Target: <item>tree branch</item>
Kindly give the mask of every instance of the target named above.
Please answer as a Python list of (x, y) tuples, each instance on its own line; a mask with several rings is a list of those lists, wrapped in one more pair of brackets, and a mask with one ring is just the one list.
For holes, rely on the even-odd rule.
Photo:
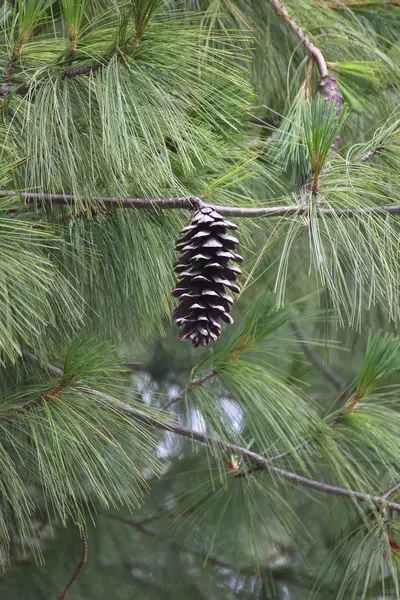
[(75, 571), (67, 585), (61, 594), (58, 598), (58, 600), (64, 600), (69, 592), (72, 586), (78, 579), (87, 561), (88, 552), (88, 548), (86, 536), (84, 530), (80, 524), (75, 524), (79, 526), (80, 531), (82, 546), (82, 553), (80, 561)]
[(216, 557), (203, 554), (202, 552), (177, 543), (153, 529), (145, 525), (140, 521), (131, 517), (124, 517), (107, 513), (107, 517), (131, 526), (135, 528), (148, 537), (155, 537), (163, 541), (167, 542), (170, 546), (175, 548), (180, 551), (184, 551), (201, 558), (205, 561), (217, 567), (234, 571), (246, 572), (250, 574), (255, 574), (254, 570), (249, 568), (243, 569), (238, 569), (229, 563)]
[[(299, 475), (273, 466), (270, 459), (264, 457), (246, 448), (206, 435), (173, 422), (164, 422), (142, 412), (116, 399), (94, 389), (86, 389), (87, 393), (112, 406), (132, 418), (155, 428), (167, 431), (199, 443), (218, 446), (222, 449), (246, 457), (258, 467), (254, 471), (266, 472), (272, 476), (296, 485), (312, 489), (324, 493), (359, 501), (365, 501), (400, 512), (400, 503), (388, 502), (381, 496), (328, 484)], [(47, 363), (44, 368), (49, 372), (59, 377), (63, 372), (58, 368)], [(24, 351), (24, 357), (39, 362), (39, 358), (30, 352)]]
[[(259, 217), (274, 217), (299, 216), (307, 214), (308, 210), (307, 206), (290, 205), (261, 207), (243, 207), (216, 205), (204, 203), (199, 196), (169, 197), (159, 198), (111, 197), (95, 196), (90, 199), (107, 208), (115, 209), (119, 208), (128, 209), (132, 208), (141, 209), (193, 209), (197, 206), (202, 205), (209, 206), (225, 216), (254, 218)], [(317, 208), (317, 215), (332, 218), (343, 217), (348, 218), (366, 215), (376, 215), (380, 216), (395, 215), (400, 215), (400, 205), (388, 205), (384, 206), (377, 206), (350, 208)], [(76, 198), (71, 194), (62, 194), (21, 192), (0, 190), (0, 197), (22, 198), (27, 204), (42, 205), (58, 205), (73, 206)]]
[(213, 370), (211, 372), (204, 376), (191, 381), (181, 393), (176, 395), (167, 401), (162, 405), (160, 409), (166, 411), (171, 406), (183, 398), (188, 390), (193, 387), (200, 386), (210, 379), (211, 379), (217, 375), (217, 371)]
[(14, 412), (12, 413), (8, 413), (0, 414), (0, 421), (7, 421), (14, 420), (25, 414), (25, 413), (33, 411), (43, 406), (47, 402), (56, 397), (63, 391), (63, 387), (57, 387), (44, 394), (37, 399), (29, 402), (25, 404)]
[(305, 339), (304, 333), (301, 328), (297, 323), (291, 322), (289, 325), (296, 336), (304, 352), (311, 362), (323, 375), (327, 380), (331, 382), (336, 389), (341, 392), (346, 386), (345, 382), (328, 366), (323, 361), (321, 357)]
[(97, 71), (104, 67), (104, 63), (96, 63), (80, 66), (74, 67), (67, 71), (62, 74), (61, 79), (69, 79), (73, 78), (77, 76), (86, 75)]
[(286, 7), (278, 0), (268, 0), (275, 10), (278, 16), (282, 17), (288, 25), (294, 32), (300, 41), (314, 59), (317, 64), (320, 73), (321, 79), (328, 77), (328, 70), (326, 62), (321, 50), (316, 46), (312, 42), (308, 35), (303, 30), (290, 15)]
[(400, 482), (398, 482), (392, 486), (383, 494), (382, 495), (382, 499), (387, 500), (395, 494), (400, 490)]

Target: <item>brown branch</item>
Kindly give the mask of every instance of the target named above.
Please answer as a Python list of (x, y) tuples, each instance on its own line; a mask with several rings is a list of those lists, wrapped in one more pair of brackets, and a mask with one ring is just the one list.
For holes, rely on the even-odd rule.
[(368, 161), (368, 160), (376, 155), (382, 147), (380, 146), (377, 147), (372, 149), (363, 155), (361, 157), (358, 161), (362, 163)]
[(322, 80), (328, 76), (328, 70), (326, 62), (321, 50), (316, 46), (312, 42), (308, 35), (303, 30), (290, 15), (286, 7), (278, 0), (268, 0), (275, 10), (278, 16), (282, 17), (288, 25), (294, 32), (300, 41), (314, 59), (317, 64), (320, 74)]
[(323, 375), (327, 380), (331, 382), (336, 389), (341, 392), (346, 386), (345, 382), (329, 367), (324, 363), (321, 357), (307, 341), (306, 341), (304, 333), (300, 326), (297, 323), (291, 322), (290, 327), (296, 336), (304, 352), (311, 362)]
[(193, 387), (200, 386), (217, 375), (217, 371), (213, 370), (211, 372), (204, 376), (196, 379), (190, 382), (184, 390), (180, 393), (171, 398), (167, 401), (161, 406), (160, 410), (166, 411), (171, 406), (180, 400), (184, 397), (187, 391)]
[[(70, 79), (84, 75), (88, 75), (98, 71), (106, 66), (106, 63), (94, 63), (74, 67), (68, 70), (61, 74), (61, 80)], [(0, 96), (8, 95), (12, 91), (20, 95), (25, 95), (36, 88), (39, 84), (30, 86), (26, 84), (18, 85), (12, 87), (10, 83), (5, 80), (4, 84), (0, 88)]]
[(395, 494), (400, 490), (400, 482), (398, 482), (392, 486), (383, 494), (382, 495), (382, 499), (387, 500)]
[(120, 60), (123, 61), (128, 57), (129, 52), (131, 48), (137, 46), (143, 34), (144, 33), (138, 31), (128, 42), (122, 49), (121, 54)]
[(131, 517), (122, 517), (117, 515), (107, 514), (107, 517), (131, 526), (135, 528), (146, 536), (150, 537), (157, 538), (168, 543), (168, 545), (175, 548), (180, 551), (188, 552), (188, 553), (201, 558), (205, 561), (217, 567), (228, 569), (233, 571), (248, 572), (252, 574), (256, 573), (253, 570), (248, 568), (244, 569), (238, 569), (229, 563), (216, 557), (207, 555), (195, 549), (190, 548), (185, 545), (181, 545), (177, 543), (153, 529), (148, 527), (138, 520)]
[[(358, 393), (353, 396), (338, 415), (329, 422), (327, 426), (331, 429), (340, 423), (341, 419), (348, 411), (356, 409), (356, 408), (363, 398), (363, 394)], [(321, 435), (322, 431), (319, 431), (313, 436), (292, 449), (290, 449), (278, 455), (269, 458), (269, 461), (274, 462), (279, 459), (287, 457), (293, 454), (293, 452), (297, 452), (307, 447)], [(344, 395), (343, 392), (339, 397), (339, 399), (343, 399)]]
[(67, 71), (62, 74), (61, 79), (70, 79), (78, 76), (85, 75), (95, 72), (106, 66), (102, 63), (96, 63), (80, 66), (75, 67)]
[[(87, 389), (86, 392), (92, 396), (120, 411), (133, 419), (155, 428), (174, 433), (182, 437), (207, 445), (213, 445), (232, 453), (244, 456), (256, 465), (255, 471), (264, 471), (272, 476), (290, 483), (315, 490), (319, 492), (359, 501), (365, 501), (400, 512), (400, 504), (395, 502), (386, 502), (381, 496), (328, 484), (299, 475), (276, 467), (271, 464), (271, 459), (266, 458), (246, 448), (206, 435), (173, 422), (165, 422), (142, 412), (116, 399), (94, 389)], [(60, 369), (50, 364), (44, 364), (44, 368), (49, 372), (57, 376), (64, 375)], [(29, 352), (25, 351), (24, 356), (32, 360), (39, 361), (38, 357)]]
[(62, 387), (57, 387), (46, 393), (36, 400), (31, 401), (25, 404), (14, 412), (12, 413), (0, 414), (0, 421), (7, 421), (16, 419), (28, 412), (34, 411), (41, 407), (50, 400), (57, 397), (63, 389)]
[(400, 130), (396, 129), (387, 139), (386, 143), (383, 143), (378, 145), (367, 152), (359, 158), (359, 162), (363, 163), (374, 157), (379, 153), (389, 147), (399, 134)]
[[(240, 574), (254, 576), (259, 578), (261, 574), (259, 568), (257, 569), (252, 566), (245, 566), (243, 567), (235, 566), (226, 561), (179, 543), (149, 527), (145, 527), (143, 522), (130, 517), (125, 517), (106, 513), (107, 517), (135, 528), (140, 532), (149, 537), (159, 539), (178, 551), (187, 553), (200, 558), (203, 562), (222, 569), (231, 571), (236, 574)], [(281, 572), (278, 567), (274, 567), (271, 573), (274, 580), (285, 581), (288, 579), (284, 567)], [(266, 565), (260, 565), (261, 569), (270, 568), (270, 561), (277, 556), (276, 552), (266, 554)], [(295, 581), (297, 585), (311, 589), (314, 585), (296, 577)], [(291, 548), (280, 547), (280, 552), (285, 552), (290, 554)], [(141, 564), (139, 568), (143, 568)]]
[(74, 583), (76, 582), (80, 575), (87, 561), (88, 552), (88, 548), (87, 539), (84, 531), (81, 525), (77, 524), (80, 530), (80, 533), (82, 545), (82, 552), (80, 561), (73, 575), (61, 594), (58, 598), (58, 600), (63, 600), (65, 599)]
[[(300, 216), (308, 214), (308, 206), (289, 205), (262, 207), (242, 207), (205, 204), (199, 196), (193, 196), (158, 198), (112, 197), (94, 196), (90, 199), (106, 208), (119, 208), (128, 209), (132, 208), (143, 209), (152, 209), (157, 208), (162, 210), (171, 209), (192, 209), (201, 204), (209, 206), (225, 216), (254, 218), (259, 217), (279, 217)], [(316, 212), (317, 216), (332, 218), (342, 217), (347, 218), (368, 215), (386, 216), (391, 215), (400, 215), (400, 205), (387, 205), (385, 206), (376, 206), (352, 208), (327, 208), (317, 207)], [(71, 194), (59, 194), (26, 192), (8, 191), (0, 190), (0, 197), (21, 197), (27, 204), (48, 206), (55, 205), (74, 206), (76, 198)]]

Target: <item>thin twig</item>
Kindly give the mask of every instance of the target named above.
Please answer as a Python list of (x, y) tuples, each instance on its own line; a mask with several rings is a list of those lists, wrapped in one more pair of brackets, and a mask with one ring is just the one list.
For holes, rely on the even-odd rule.
[(383, 495), (382, 493), (382, 499), (387, 500), (395, 494), (400, 490), (400, 481), (399, 481), (388, 489)]
[(101, 69), (105, 65), (102, 63), (96, 63), (80, 66), (75, 67), (67, 71), (62, 74), (61, 79), (70, 79), (78, 76), (90, 74), (96, 72)]
[[(400, 504), (383, 500), (381, 496), (328, 484), (299, 475), (273, 466), (270, 459), (264, 457), (246, 448), (206, 435), (173, 422), (166, 422), (146, 414), (116, 399), (94, 389), (86, 389), (87, 393), (112, 406), (135, 420), (142, 422), (152, 427), (174, 433), (182, 437), (204, 444), (217, 446), (224, 450), (246, 457), (258, 467), (254, 471), (264, 471), (273, 476), (293, 484), (312, 489), (320, 492), (358, 501), (367, 501), (379, 506), (384, 506), (400, 512)], [(64, 374), (60, 369), (50, 364), (46, 364), (42, 366), (49, 372), (57, 376)], [(24, 351), (25, 357), (39, 362), (38, 357), (31, 353)]]
[(306, 340), (304, 333), (300, 326), (297, 323), (291, 322), (290, 327), (296, 336), (304, 352), (310, 360), (313, 365), (320, 371), (327, 380), (331, 382), (338, 391), (343, 391), (346, 385), (342, 378), (323, 362), (322, 358)]
[[(344, 407), (327, 425), (330, 428), (336, 427), (340, 422), (342, 417), (350, 410), (355, 410), (358, 405), (362, 399), (362, 395), (356, 393), (351, 399)], [(274, 462), (283, 458), (286, 458), (294, 453), (304, 449), (317, 439), (323, 432), (319, 431), (307, 440), (299, 444), (294, 448), (285, 451), (278, 455), (269, 458), (269, 462)], [(343, 399), (344, 394), (340, 395), (339, 399)]]
[(0, 421), (7, 421), (14, 420), (22, 416), (26, 413), (34, 411), (41, 407), (46, 403), (53, 399), (58, 397), (60, 393), (64, 389), (61, 387), (57, 387), (44, 394), (37, 399), (29, 402), (25, 404), (11, 413), (0, 413)]
[(367, 161), (371, 158), (375, 156), (381, 148), (381, 145), (370, 150), (366, 153), (360, 157), (359, 162), (363, 163)]
[[(212, 208), (225, 216), (254, 218), (259, 217), (285, 217), (306, 215), (308, 211), (308, 206), (289, 205), (262, 207), (242, 207), (205, 204), (199, 196), (172, 197), (160, 198), (108, 197), (95, 196), (90, 199), (108, 208), (139, 209), (192, 209), (201, 204)], [(332, 218), (342, 217), (347, 218), (368, 215), (386, 216), (391, 215), (400, 215), (400, 205), (387, 205), (385, 206), (377, 206), (350, 208), (327, 208), (317, 207), (316, 212), (317, 216)], [(77, 199), (71, 194), (58, 194), (8, 191), (0, 190), (0, 197), (21, 197), (27, 204), (42, 205), (58, 205), (73, 206)]]
[(190, 382), (184, 390), (180, 393), (174, 396), (163, 404), (159, 409), (165, 411), (171, 406), (180, 400), (184, 397), (187, 391), (193, 387), (197, 387), (203, 385), (207, 381), (211, 379), (217, 375), (217, 371), (213, 370), (211, 372), (204, 376), (196, 379)]
[(316, 46), (313, 43), (309, 37), (290, 15), (286, 7), (278, 0), (268, 0), (269, 2), (274, 8), (278, 16), (282, 17), (288, 25), (294, 32), (300, 41), (317, 63), (321, 78), (322, 79), (328, 76), (328, 70), (326, 62), (321, 50)]
[(395, 141), (399, 135), (400, 131), (398, 128), (390, 134), (384, 143), (379, 144), (374, 147), (360, 157), (359, 162), (362, 163), (367, 162), (371, 158), (375, 157), (379, 153), (389, 147), (390, 147), (391, 143)]
[(80, 561), (74, 573), (65, 588), (61, 594), (58, 598), (58, 600), (64, 600), (68, 594), (71, 588), (79, 577), (87, 561), (88, 552), (88, 548), (87, 539), (83, 527), (79, 524), (75, 524), (79, 527), (82, 545), (82, 552)]
[(238, 569), (229, 563), (216, 557), (207, 555), (199, 551), (177, 543), (156, 531), (156, 530), (145, 525), (140, 521), (131, 517), (124, 517), (116, 515), (107, 514), (107, 517), (131, 526), (135, 528), (148, 537), (155, 537), (168, 543), (172, 547), (174, 547), (181, 551), (187, 552), (195, 556), (199, 556), (203, 561), (218, 567), (235, 571), (254, 573), (252, 569), (248, 568), (244, 569)]

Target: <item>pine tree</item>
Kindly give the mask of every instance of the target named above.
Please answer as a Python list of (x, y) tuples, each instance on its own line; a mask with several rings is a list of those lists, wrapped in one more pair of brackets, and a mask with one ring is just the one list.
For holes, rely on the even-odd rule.
[(0, 596), (14, 600), (136, 598), (379, 600), (400, 598), (400, 339), (398, 332), (400, 313), (400, 99), (399, 2), (383, 0), (182, 0), (5, 0), (0, 10), (0, 524)]

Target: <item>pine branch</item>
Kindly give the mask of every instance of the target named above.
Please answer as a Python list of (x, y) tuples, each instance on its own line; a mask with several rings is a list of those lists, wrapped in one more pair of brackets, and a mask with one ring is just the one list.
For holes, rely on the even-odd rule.
[(394, 140), (398, 137), (399, 133), (399, 129), (396, 129), (387, 139), (386, 143), (382, 143), (378, 145), (371, 149), (360, 157), (359, 162), (363, 163), (374, 157), (382, 151), (389, 147)]
[(81, 525), (77, 524), (80, 530), (80, 533), (82, 545), (82, 553), (80, 561), (75, 571), (67, 585), (61, 594), (58, 598), (58, 600), (64, 600), (68, 594), (71, 588), (79, 577), (87, 561), (88, 552), (88, 548), (87, 539), (84, 531)]
[(278, 16), (282, 17), (288, 25), (294, 32), (300, 41), (314, 59), (317, 64), (320, 73), (321, 79), (328, 77), (328, 70), (326, 62), (321, 50), (316, 46), (312, 42), (308, 35), (303, 30), (290, 15), (286, 7), (278, 0), (268, 0), (269, 2), (274, 8)]
[[(351, 410), (355, 410), (358, 405), (361, 401), (363, 397), (363, 394), (355, 394), (353, 398), (346, 404), (341, 412), (333, 419), (328, 423), (328, 427), (332, 428), (339, 424), (340, 421), (347, 411)], [(286, 451), (280, 454), (270, 458), (269, 461), (273, 462), (280, 459), (285, 458), (293, 454), (293, 452), (297, 452), (304, 449), (310, 445), (314, 441), (315, 441), (322, 432), (320, 431), (313, 436), (307, 440), (303, 442), (294, 448)], [(343, 392), (339, 397), (339, 399), (343, 399)]]
[[(264, 457), (246, 448), (218, 439), (213, 438), (200, 432), (187, 428), (179, 424), (171, 422), (164, 422), (141, 412), (134, 408), (103, 393), (93, 389), (86, 389), (87, 393), (110, 405), (132, 418), (152, 427), (174, 433), (182, 437), (207, 445), (219, 446), (223, 450), (246, 457), (257, 466), (252, 472), (266, 472), (272, 476), (294, 484), (328, 494), (359, 501), (365, 501), (400, 512), (400, 504), (395, 502), (387, 502), (381, 496), (332, 485), (315, 480), (275, 467), (271, 464), (272, 460)], [(59, 377), (63, 372), (58, 368), (47, 363), (44, 368), (49, 372)], [(32, 360), (39, 361), (38, 357), (29, 352), (25, 351), (24, 356)]]
[(62, 74), (61, 79), (70, 79), (79, 76), (84, 75), (88, 75), (97, 71), (104, 67), (104, 63), (96, 63), (80, 66), (75, 67), (67, 71)]
[(400, 482), (398, 482), (392, 486), (383, 494), (382, 495), (382, 499), (387, 500), (395, 494), (400, 490)]
[(239, 571), (243, 573), (255, 574), (254, 570), (250, 568), (238, 569), (229, 563), (216, 557), (207, 555), (195, 549), (190, 548), (185, 545), (180, 545), (167, 537), (159, 533), (154, 529), (146, 526), (140, 521), (131, 517), (122, 517), (117, 515), (107, 514), (107, 517), (131, 526), (135, 528), (146, 536), (150, 537), (157, 538), (168, 543), (168, 545), (175, 548), (179, 551), (183, 551), (203, 559), (203, 561), (218, 567), (234, 571)]
[(304, 352), (311, 362), (323, 375), (327, 380), (331, 382), (338, 391), (342, 391), (346, 386), (345, 382), (331, 369), (324, 363), (321, 357), (305, 339), (305, 335), (301, 328), (297, 323), (291, 322), (289, 325), (296, 336)]
[(196, 379), (189, 383), (184, 390), (167, 401), (160, 408), (163, 412), (170, 408), (174, 404), (183, 398), (188, 390), (193, 387), (201, 386), (207, 381), (211, 379), (217, 375), (217, 371), (213, 370), (211, 372), (204, 376)]
[(52, 399), (57, 397), (63, 389), (62, 387), (57, 387), (44, 394), (36, 400), (31, 401), (25, 404), (14, 412), (12, 413), (0, 414), (0, 421), (7, 421), (16, 419), (28, 412), (34, 411), (41, 407), (46, 403)]
[[(208, 206), (216, 210), (222, 215), (242, 218), (299, 216), (306, 215), (308, 211), (308, 206), (289, 205), (266, 207), (244, 207), (216, 205), (205, 203), (197, 196), (159, 198), (109, 197), (93, 196), (91, 199), (107, 208), (142, 209), (149, 209), (156, 208), (164, 210), (169, 209), (192, 209), (198, 206)], [(378, 216), (400, 215), (400, 205), (388, 205), (342, 209), (316, 207), (316, 215), (332, 218), (341, 217), (349, 218), (358, 216), (374, 214)], [(21, 197), (27, 204), (42, 205), (58, 205), (73, 206), (76, 198), (71, 194), (58, 194), (8, 191), (0, 190), (0, 197)]]

